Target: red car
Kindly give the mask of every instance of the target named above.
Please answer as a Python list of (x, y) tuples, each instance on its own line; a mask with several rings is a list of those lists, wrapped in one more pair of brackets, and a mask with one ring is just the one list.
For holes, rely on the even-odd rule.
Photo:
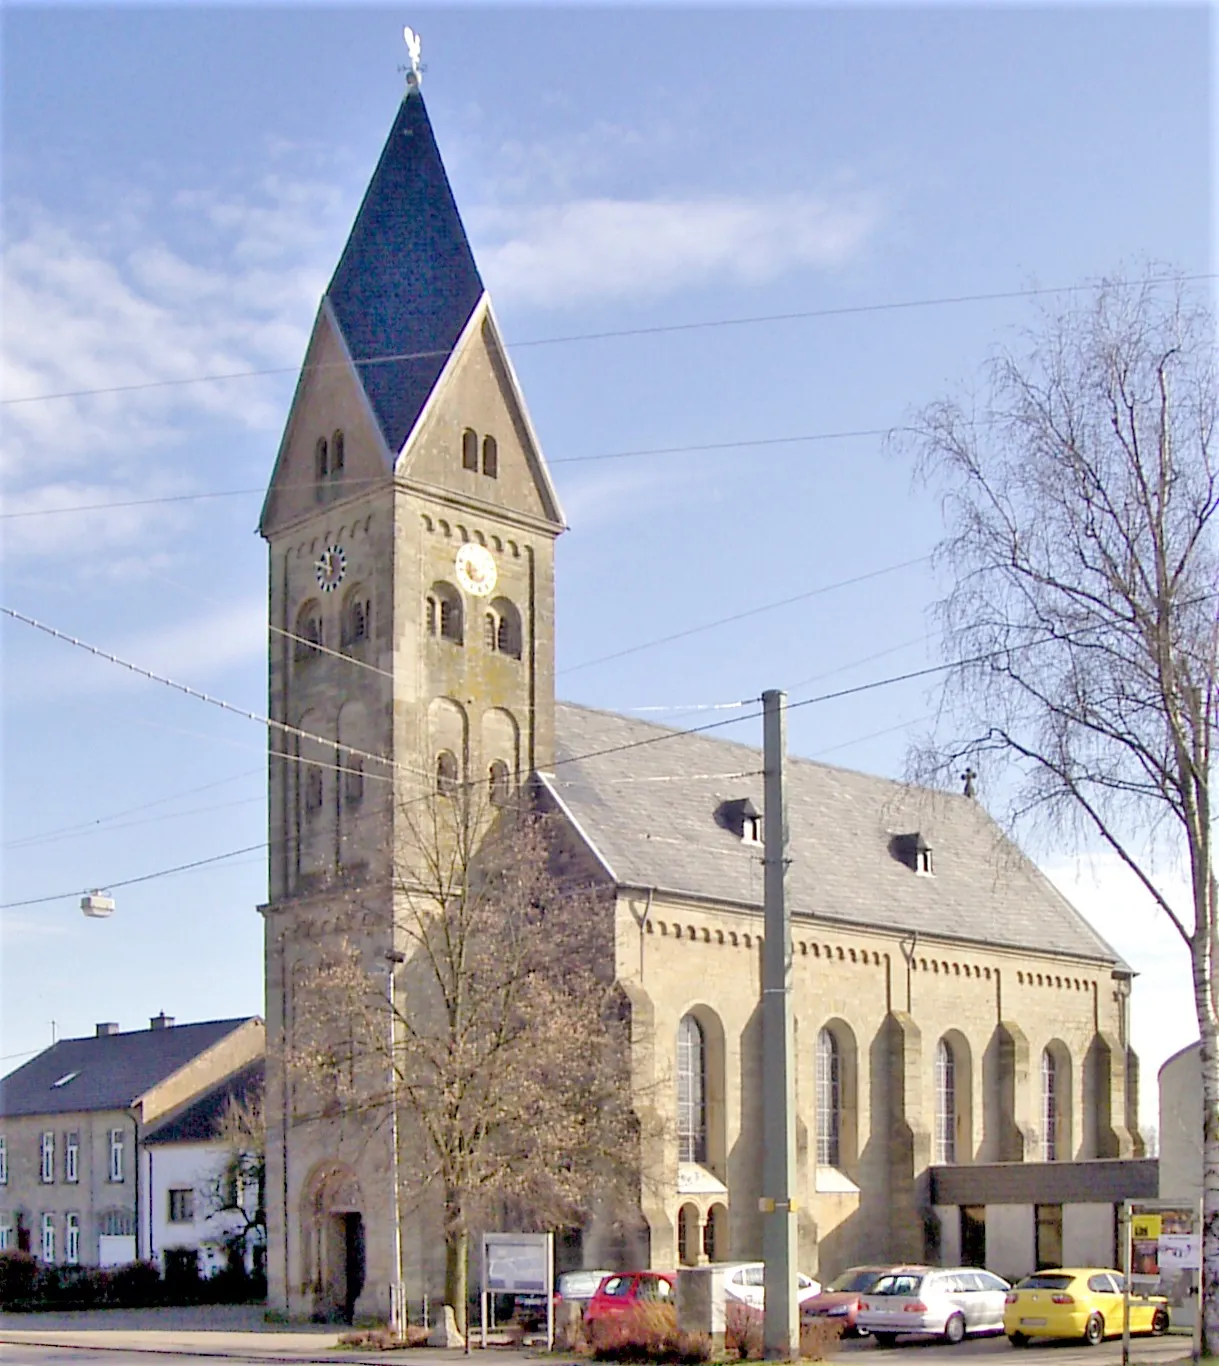
[(590, 1300), (585, 1311), (585, 1320), (589, 1322), (613, 1316), (637, 1305), (651, 1303), (676, 1303), (676, 1277), (670, 1273), (654, 1271), (634, 1271), (606, 1275)]
[(857, 1333), (856, 1320), (860, 1296), (869, 1291), (879, 1278), (892, 1268), (879, 1266), (857, 1266), (843, 1272), (824, 1288), (821, 1293), (801, 1303), (801, 1314), (806, 1317), (829, 1317), (843, 1323), (845, 1333)]

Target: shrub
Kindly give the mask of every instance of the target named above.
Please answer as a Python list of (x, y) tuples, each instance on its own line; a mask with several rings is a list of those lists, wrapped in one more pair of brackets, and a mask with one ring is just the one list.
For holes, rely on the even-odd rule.
[(594, 1356), (598, 1361), (629, 1362), (678, 1363), (682, 1366), (693, 1366), (711, 1360), (712, 1346), (709, 1336), (678, 1331), (676, 1310), (672, 1305), (647, 1304), (635, 1306), (621, 1313), (594, 1320), (586, 1325)]
[(826, 1360), (836, 1353), (842, 1338), (844, 1325), (842, 1318), (811, 1317), (802, 1317), (800, 1333), (800, 1356), (806, 1360), (819, 1361)]
[[(762, 1312), (738, 1302), (730, 1302), (727, 1307), (726, 1316), (725, 1347), (727, 1351), (736, 1353), (741, 1360), (761, 1360), (764, 1355), (764, 1321)], [(842, 1337), (843, 1326), (841, 1320), (822, 1317), (802, 1316), (800, 1328), (800, 1358), (817, 1362), (826, 1360), (835, 1352)]]
[(15, 1250), (0, 1251), (0, 1306), (7, 1306), (32, 1298), (38, 1275), (38, 1263), (31, 1254)]

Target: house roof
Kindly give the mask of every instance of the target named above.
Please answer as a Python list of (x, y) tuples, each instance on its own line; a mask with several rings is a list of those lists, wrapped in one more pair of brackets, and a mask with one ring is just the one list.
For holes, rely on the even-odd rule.
[[(788, 758), (786, 789), (789, 831), (788, 901), (794, 917), (1067, 955), (1122, 968), (1118, 955), (1004, 834), (976, 799), (911, 786), (798, 758)], [(556, 707), (556, 765), (543, 781), (616, 883), (759, 908), (764, 900), (761, 849), (732, 830), (724, 812), (745, 798), (763, 808), (762, 756), (758, 749), (703, 734), (682, 733), (644, 721), (567, 704)], [(930, 847), (933, 872), (920, 874), (913, 835)]]
[(0, 1117), (123, 1109), (132, 1106), (149, 1090), (255, 1017), (244, 1017), (61, 1040), (0, 1080)]
[(185, 1142), (205, 1142), (217, 1138), (229, 1103), (249, 1105), (262, 1097), (265, 1081), (265, 1058), (258, 1058), (195, 1098), (184, 1107), (147, 1130), (144, 1136), (145, 1144), (163, 1144)]
[(326, 296), (392, 457), (401, 450), (461, 333), (483, 293), (483, 286), (450, 188), (421, 95), (414, 88), (404, 97)]

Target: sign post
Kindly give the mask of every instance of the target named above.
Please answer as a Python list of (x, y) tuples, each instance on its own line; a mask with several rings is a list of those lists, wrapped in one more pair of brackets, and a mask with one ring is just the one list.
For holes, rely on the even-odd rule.
[(1201, 1353), (1201, 1300), (1200, 1287), (1202, 1214), (1200, 1202), (1193, 1206), (1185, 1202), (1164, 1200), (1148, 1200), (1123, 1203), (1121, 1238), (1125, 1321), (1123, 1325), (1122, 1366), (1129, 1363), (1129, 1308), (1132, 1288), (1140, 1294), (1160, 1293), (1176, 1304), (1178, 1295), (1185, 1301), (1194, 1296), (1194, 1310), (1192, 1358), (1196, 1363)]
[(481, 1324), (481, 1345), (487, 1348), (487, 1325), (489, 1296), (496, 1294), (543, 1295), (546, 1303), (547, 1351), (552, 1350), (554, 1341), (553, 1286), (554, 1253), (552, 1233), (537, 1234), (492, 1232), (483, 1234), (482, 1243)]

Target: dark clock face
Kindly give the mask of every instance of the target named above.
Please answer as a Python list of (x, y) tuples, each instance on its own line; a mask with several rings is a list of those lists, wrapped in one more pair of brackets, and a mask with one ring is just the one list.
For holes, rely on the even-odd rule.
[(345, 574), (346, 562), (342, 548), (336, 545), (330, 545), (324, 550), (315, 563), (315, 572), (318, 584), (322, 591), (328, 593), (334, 591), (340, 584)]

